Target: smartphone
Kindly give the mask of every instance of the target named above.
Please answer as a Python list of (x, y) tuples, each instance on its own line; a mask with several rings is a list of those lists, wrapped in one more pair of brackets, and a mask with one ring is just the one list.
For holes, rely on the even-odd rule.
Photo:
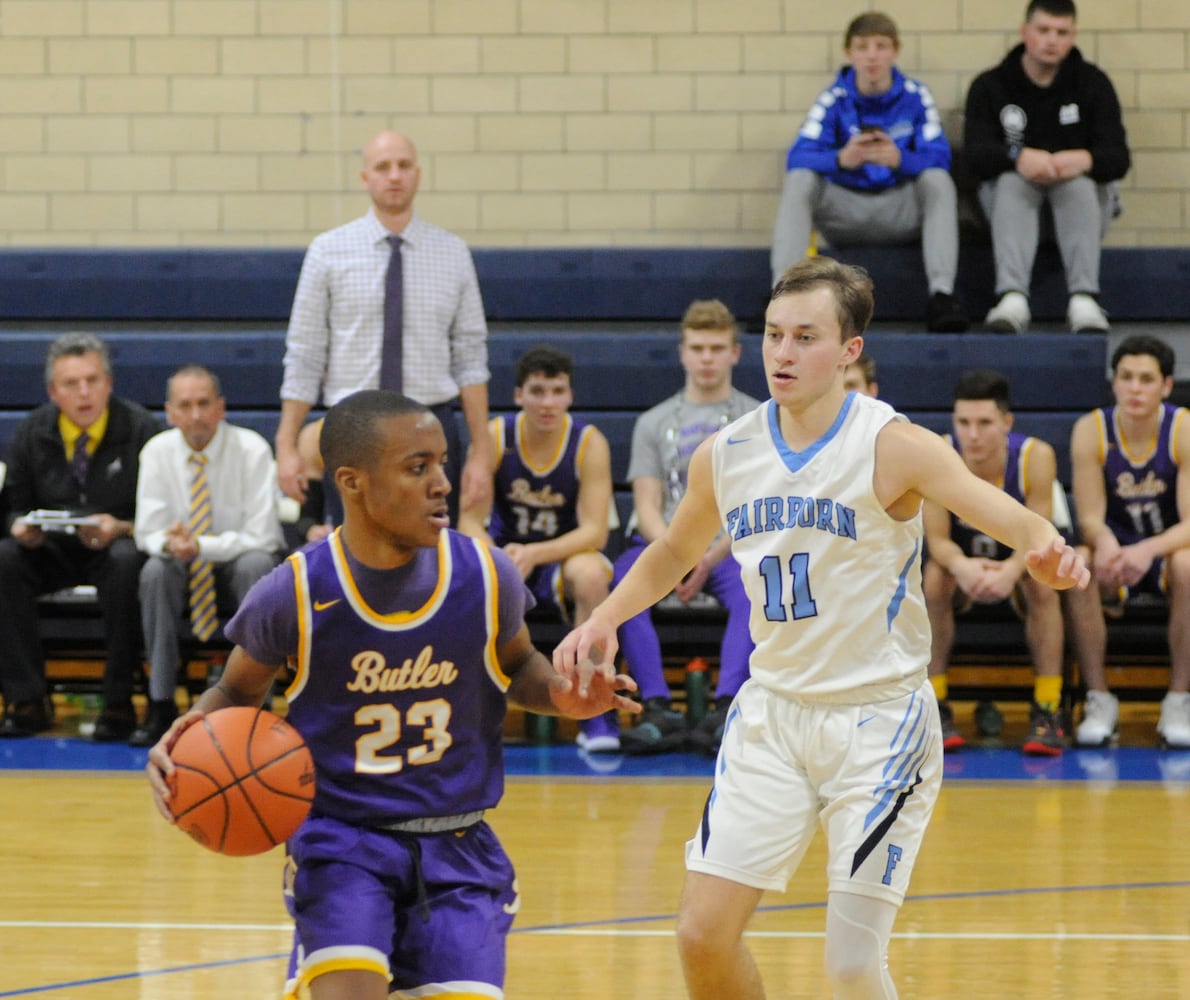
[(868, 124), (866, 125), (862, 125), (860, 131), (865, 134), (876, 133), (882, 133), (884, 130), (880, 125)]

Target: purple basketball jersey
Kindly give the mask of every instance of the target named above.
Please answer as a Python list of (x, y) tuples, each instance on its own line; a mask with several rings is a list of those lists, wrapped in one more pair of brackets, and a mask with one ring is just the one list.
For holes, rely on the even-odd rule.
[(1146, 455), (1132, 453), (1120, 430), (1115, 406), (1096, 411), (1107, 503), (1105, 521), (1122, 545), (1129, 545), (1161, 533), (1180, 520), (1177, 507), (1176, 486), (1179, 462), (1174, 446), (1176, 425), (1185, 417), (1186, 409), (1163, 403), (1163, 411), (1155, 447)]
[[(1036, 439), (1021, 434), (1010, 432), (1007, 437), (1007, 455), (1001, 487), (1005, 492), (1019, 502), (1024, 503), (1028, 487), (1026, 472), (1028, 458)], [(951, 518), (951, 538), (968, 557), (992, 559), (1002, 561), (1010, 557), (1012, 550), (995, 539), (979, 531), (952, 513)], [(946, 436), (961, 455), (961, 444), (951, 435)]]
[(383, 615), (367, 605), (354, 580), (338, 533), (290, 557), (298, 606), (299, 638), (295, 680), (287, 692), (288, 718), (309, 745), (317, 768), (317, 789), (312, 812), (373, 828), (417, 818), (462, 814), (495, 806), (503, 792), (502, 732), (508, 679), (502, 672), (495, 653), (498, 616), (497, 574), (487, 547), (452, 531), (443, 531), (437, 548), (438, 582), (420, 608)]
[(543, 467), (532, 466), (522, 448), (521, 435), (524, 419), (523, 413), (505, 415), (501, 424), (500, 459), (494, 478), (494, 497), (488, 533), (500, 547), (510, 542), (530, 543), (549, 540), (577, 528), (577, 508), (579, 488), (579, 463), (591, 428), (585, 422), (566, 416), (566, 427), (558, 453)]

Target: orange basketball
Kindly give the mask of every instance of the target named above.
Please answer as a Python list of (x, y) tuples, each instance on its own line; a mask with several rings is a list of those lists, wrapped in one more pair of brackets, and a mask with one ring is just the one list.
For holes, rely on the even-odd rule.
[(229, 707), (207, 715), (184, 731), (170, 753), (175, 770), (170, 782), (171, 797), (169, 805), (179, 827), (205, 848), (227, 855), (242, 856), (262, 853), (290, 838), (310, 811), (315, 788), (315, 773), (311, 754), (296, 729), (270, 711), (248, 707)]

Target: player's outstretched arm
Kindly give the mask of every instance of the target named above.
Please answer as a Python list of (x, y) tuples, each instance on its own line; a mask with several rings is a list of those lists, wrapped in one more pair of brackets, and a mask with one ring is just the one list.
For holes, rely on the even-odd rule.
[(664, 598), (701, 558), (720, 529), (720, 521), (713, 491), (711, 464), (712, 437), (700, 444), (690, 462), (687, 490), (664, 533), (650, 544), (611, 594), (595, 608), (587, 622), (569, 634), (554, 651), (554, 666), (558, 673), (579, 678), (580, 686), (598, 663), (610, 670), (616, 649), (615, 630), (620, 624)]
[(610, 660), (599, 668), (592, 670), (582, 686), (577, 676), (560, 673), (554, 670), (549, 660), (533, 646), (527, 628), (523, 627), (510, 641), (500, 646), (497, 652), (502, 667), (511, 682), (507, 693), (509, 700), (528, 710), (544, 715), (563, 715), (580, 719), (590, 718), (612, 709), (638, 713), (642, 706), (620, 691), (635, 692), (637, 684), (628, 675), (616, 674)]
[(216, 685), (204, 692), (192, 708), (174, 722), (149, 753), (146, 770), (158, 811), (171, 823), (175, 822), (167, 804), (170, 797), (168, 781), (174, 770), (170, 753), (183, 731), (200, 720), (204, 715), (222, 708), (240, 705), (259, 707), (268, 695), (279, 667), (262, 664), (237, 645), (230, 655), (223, 674)]
[(1027, 570), (1038, 580), (1061, 589), (1086, 586), (1090, 576), (1082, 559), (1065, 543), (1051, 522), (1020, 504), (1001, 489), (973, 475), (956, 452), (930, 431), (909, 424), (892, 422), (882, 429), (878, 439), (875, 484), (877, 496), (892, 515), (903, 519), (913, 516), (920, 501), (929, 500), (951, 511), (980, 531), (1025, 554)]

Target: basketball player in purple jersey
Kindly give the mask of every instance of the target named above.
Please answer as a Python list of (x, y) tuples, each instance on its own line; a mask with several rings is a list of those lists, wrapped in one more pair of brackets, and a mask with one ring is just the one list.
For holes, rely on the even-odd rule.
[[(937, 505), (927, 502), (922, 509), (929, 558), (923, 570), (923, 588), (933, 633), (929, 674), (938, 701), (945, 751), (960, 749), (966, 742), (957, 729), (948, 696), (947, 668), (954, 640), (956, 607), (963, 612), (978, 604), (991, 605), (1008, 602), (1025, 620), (1026, 637), (1036, 672), (1029, 734), (1021, 748), (1027, 755), (1060, 756), (1066, 740), (1058, 715), (1062, 682), (1063, 626), (1059, 594), (1027, 575), (1023, 553), (1016, 552)], [(955, 387), (952, 417), (953, 432), (943, 437), (958, 451), (969, 470), (1046, 519), (1053, 521), (1056, 454), (1048, 443), (1012, 431), (1013, 421), (1008, 380), (994, 369), (972, 369), (962, 373)], [(984, 731), (987, 715), (1000, 716), (992, 702), (982, 702), (976, 711), (977, 726)]]
[[(528, 350), (517, 360), (514, 399), (520, 411), (489, 420), (494, 483), (491, 498), (460, 510), (459, 531), (498, 546), (511, 558), (540, 606), (552, 608), (563, 620), (581, 624), (608, 592), (613, 567), (601, 551), (607, 543), (612, 495), (611, 451), (604, 435), (596, 427), (571, 416), (573, 360), (567, 353), (545, 344)], [(603, 721), (580, 722), (581, 733)]]
[(506, 937), (519, 904), (512, 865), (483, 817), (503, 796), (502, 722), (509, 699), (537, 713), (587, 717), (613, 709), (638, 710), (631, 699), (614, 692), (636, 687), (627, 676), (584, 679), (581, 691), (533, 647), (522, 617), (530, 598), (511, 559), (448, 528), (445, 435), (427, 407), (392, 392), (370, 389), (345, 398), (328, 411), (320, 440), (324, 463), (344, 501), (345, 523), (327, 538), (296, 553), (252, 589), (225, 631), (237, 644), (220, 681), (152, 748), (147, 769), (159, 810), (168, 818), (169, 753), (181, 732), (208, 711), (263, 703), (282, 664), (291, 663), (295, 677), (286, 692), (289, 720), (303, 736), (316, 762), (317, 787), (311, 815), (290, 841), (286, 889), (295, 919), (295, 955), (287, 997), (307, 986), (312, 1000), (383, 1000), (388, 997), (503, 997)]
[(1083, 719), (1074, 736), (1080, 746), (1106, 746), (1118, 733), (1118, 699), (1108, 691), (1105, 672), (1106, 627), (1103, 616), (1103, 605), (1119, 607), (1137, 593), (1165, 594), (1169, 604), (1170, 683), (1157, 727), (1160, 740), (1169, 747), (1190, 748), (1190, 477), (1185, 469), (1190, 450), (1190, 421), (1186, 410), (1166, 402), (1174, 387), (1175, 352), (1164, 341), (1144, 334), (1125, 338), (1113, 353), (1111, 364), (1114, 405), (1087, 413), (1074, 424), (1071, 445), (1075, 507), (1084, 550), (1098, 586), (1067, 598), (1076, 658), (1087, 690)]

